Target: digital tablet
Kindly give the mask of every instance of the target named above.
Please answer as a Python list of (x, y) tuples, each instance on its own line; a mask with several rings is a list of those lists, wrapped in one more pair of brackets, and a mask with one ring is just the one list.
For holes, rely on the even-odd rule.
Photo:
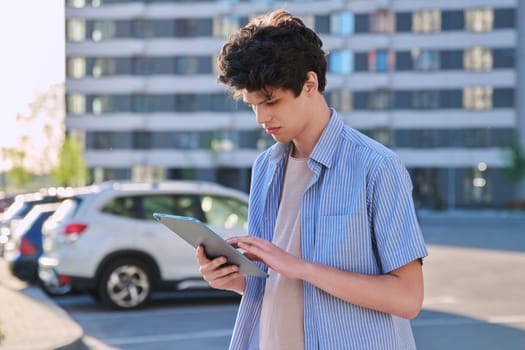
[(261, 277), (268, 277), (267, 273), (262, 270), (253, 262), (227, 242), (219, 235), (203, 223), (196, 218), (159, 213), (153, 213), (154, 218), (167, 227), (195, 248), (202, 244), (205, 249), (206, 255), (211, 259), (221, 256), (225, 256), (229, 264), (239, 265), (239, 272), (246, 275), (251, 275)]

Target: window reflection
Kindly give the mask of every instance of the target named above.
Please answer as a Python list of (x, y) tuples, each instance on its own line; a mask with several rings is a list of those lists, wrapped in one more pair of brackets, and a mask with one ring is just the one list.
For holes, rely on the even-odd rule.
[(467, 31), (478, 32), (485, 32), (493, 30), (494, 16), (493, 10), (489, 8), (483, 9), (469, 9), (465, 10), (465, 28)]
[(463, 91), (463, 107), (466, 109), (482, 110), (487, 109), (492, 109), (492, 102), (493, 88), (490, 86), (475, 86), (473, 87), (465, 87)]
[(388, 10), (384, 9), (382, 10), (378, 10), (370, 14), (370, 24), (369, 22), (370, 28), (370, 32), (377, 33), (390, 33), (394, 31), (395, 25), (395, 18), (392, 12)]
[(85, 22), (83, 19), (79, 19), (73, 18), (74, 19), (69, 19), (67, 22), (67, 39), (68, 41), (79, 42), (84, 41), (86, 36), (86, 29)]
[(69, 93), (67, 97), (67, 113), (69, 114), (78, 115), (85, 114), (86, 112), (86, 96), (82, 94), (78, 93)]
[(493, 57), (491, 49), (478, 47), (473, 48), (465, 49), (463, 59), (464, 69), (472, 71), (488, 71), (492, 70), (493, 62)]
[(422, 33), (439, 32), (441, 29), (441, 12), (437, 9), (432, 10), (414, 11), (412, 18), (412, 31), (418, 33)]
[(440, 61), (439, 52), (437, 51), (422, 50), (418, 49), (413, 49), (411, 52), (412, 58), (414, 62), (414, 70), (426, 71), (433, 70), (438, 70), (440, 65)]

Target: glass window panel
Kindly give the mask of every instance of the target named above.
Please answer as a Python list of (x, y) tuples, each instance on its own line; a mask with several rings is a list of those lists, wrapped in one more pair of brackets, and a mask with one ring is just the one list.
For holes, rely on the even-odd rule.
[(493, 103), (495, 108), (510, 108), (514, 107), (514, 102), (515, 94), (514, 89), (510, 88), (497, 88), (499, 89), (494, 89), (493, 96)]
[(439, 52), (439, 61), (440, 69), (445, 70), (460, 70), (464, 69), (463, 60), (464, 55), (462, 50), (443, 50)]
[(465, 10), (465, 29), (469, 31), (476, 32), (483, 32), (492, 31), (493, 29), (494, 15), (493, 10), (489, 8), (483, 9), (469, 9)]
[(111, 149), (113, 148), (113, 144), (112, 140), (113, 136), (111, 132), (94, 132), (93, 135), (93, 149), (100, 150), (104, 149), (106, 150)]
[(353, 34), (355, 30), (355, 22), (354, 15), (349, 12), (343, 12), (337, 13), (332, 15), (331, 24), (331, 33), (346, 36)]
[(78, 19), (72, 18), (74, 19), (69, 19), (67, 22), (67, 39), (68, 41), (79, 42), (84, 41), (86, 36), (86, 24), (84, 20), (82, 19)]
[(99, 77), (116, 74), (115, 73), (115, 60), (111, 58), (97, 58), (93, 61), (92, 72), (92, 76), (95, 77)]
[(177, 149), (197, 149), (199, 144), (199, 138), (197, 133), (195, 132), (174, 132), (173, 134), (174, 144)]
[(494, 9), (494, 28), (497, 29), (516, 28), (516, 13), (515, 9), (511, 8), (503, 8), (499, 9)]
[(69, 7), (78, 8), (83, 8), (85, 5), (85, 0), (68, 0), (67, 3), (67, 4)]
[(465, 70), (476, 71), (491, 71), (493, 63), (493, 58), (491, 49), (487, 48), (476, 47), (472, 48), (469, 48), (464, 51), (464, 55), (463, 60)]
[(394, 17), (393, 13), (387, 10), (379, 10), (370, 14), (370, 32), (377, 33), (392, 33), (395, 27), (394, 22), (395, 17)]
[(230, 16), (226, 15), (224, 16), (218, 16), (213, 19), (213, 36), (218, 37), (227, 37), (237, 30), (239, 27), (239, 16)]
[(492, 102), (493, 88), (490, 86), (473, 86), (471, 87), (465, 87), (463, 90), (463, 107), (466, 109), (483, 110), (488, 109), (492, 109)]
[(413, 66), (411, 54), (409, 51), (403, 51), (401, 52), (399, 51), (395, 53), (395, 69), (401, 71), (413, 70)]
[(330, 16), (326, 15), (317, 15), (319, 16), (315, 16), (315, 31), (320, 34), (326, 34), (330, 33)]
[(142, 19), (136, 19), (132, 21), (133, 32), (133, 36), (139, 38), (150, 38), (155, 36), (154, 28), (152, 20)]
[(414, 62), (414, 68), (421, 71), (438, 70), (440, 65), (439, 62), (439, 51), (430, 51), (415, 49), (411, 51)]
[(395, 19), (396, 25), (396, 32), (410, 32), (412, 29), (412, 14), (408, 12), (400, 12), (396, 13), (396, 21)]
[(133, 131), (132, 134), (132, 149), (140, 149), (142, 150), (147, 149), (151, 149), (152, 141), (152, 136), (151, 132), (147, 131)]
[(463, 11), (457, 10), (451, 11), (443, 11), (441, 15), (442, 26), (442, 30), (446, 31), (447, 30), (465, 30), (465, 17)]
[(92, 113), (96, 115), (99, 115), (111, 111), (111, 97), (109, 96), (94, 96), (92, 102)]
[(355, 33), (367, 33), (369, 32), (370, 24), (369, 16), (366, 14), (359, 14), (355, 15)]
[(509, 48), (507, 49), (493, 49), (493, 64), (494, 68), (515, 68), (516, 50), (513, 48)]
[(147, 112), (151, 112), (153, 109), (153, 104), (151, 100), (151, 96), (147, 95), (135, 95), (133, 96), (132, 97), (132, 111), (142, 113)]
[(143, 57), (137, 57), (133, 58), (133, 73), (139, 75), (146, 75), (151, 74), (152, 70), (152, 62), (150, 59)]
[(78, 115), (85, 114), (86, 112), (86, 96), (82, 94), (78, 93), (70, 93), (67, 97), (67, 106), (68, 114)]
[(140, 197), (136, 196), (123, 196), (121, 197), (117, 197), (113, 199), (109, 202), (102, 208), (102, 212), (109, 214), (130, 218), (140, 219), (144, 219), (140, 203)]
[(412, 31), (418, 33), (424, 33), (439, 32), (441, 29), (441, 15), (440, 10), (436, 9), (432, 10), (414, 11), (412, 19)]
[(339, 90), (334, 90), (330, 92), (330, 99), (331, 105), (339, 111), (343, 112), (347, 112), (351, 111), (352, 107), (352, 92), (348, 89), (337, 89)]
[(86, 73), (86, 59), (83, 57), (71, 57), (73, 58), (68, 58), (67, 63), (67, 74), (69, 78), (79, 79), (85, 77)]
[(202, 196), (201, 201), (201, 208), (205, 215), (207, 223), (212, 226), (223, 226), (229, 229), (238, 228), (247, 228), (247, 215), (248, 211), (247, 204), (234, 198), (214, 196)]
[(391, 91), (387, 90), (376, 90), (371, 92), (369, 102), (369, 109), (374, 110), (386, 110), (392, 108), (392, 95)]
[(434, 109), (439, 108), (439, 91), (433, 90), (417, 90), (413, 92), (413, 109)]
[(93, 41), (99, 41), (115, 37), (116, 30), (115, 29), (115, 22), (113, 21), (95, 21), (91, 24), (93, 25), (91, 36), (91, 37)]
[(340, 51), (335, 51), (330, 53), (328, 57), (329, 59), (329, 70), (331, 73), (342, 74), (347, 74), (353, 72), (354, 62), (354, 56), (352, 52), (348, 50), (344, 50)]

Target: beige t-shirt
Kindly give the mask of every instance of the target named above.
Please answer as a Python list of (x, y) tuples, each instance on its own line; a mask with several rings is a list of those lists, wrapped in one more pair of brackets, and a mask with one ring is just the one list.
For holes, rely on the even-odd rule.
[[(259, 334), (260, 350), (297, 350), (304, 349), (304, 325), (303, 284), (302, 280), (289, 279), (274, 271), (269, 269), (269, 276), (266, 283), (261, 312)], [(274, 244), (296, 256), (301, 258), (300, 219), (300, 208), (302, 196), (313, 175), (307, 164), (308, 159), (297, 159), (289, 156), (284, 180), (283, 189), (273, 240)]]

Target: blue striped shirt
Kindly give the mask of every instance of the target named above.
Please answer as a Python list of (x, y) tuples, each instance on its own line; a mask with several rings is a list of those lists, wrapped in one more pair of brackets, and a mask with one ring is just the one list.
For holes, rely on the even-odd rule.
[[(415, 213), (411, 194), (412, 184), (406, 168), (394, 153), (382, 145), (344, 124), (333, 109), (330, 119), (308, 160), (308, 164), (314, 175), (303, 196), (301, 204), (301, 247), (303, 259), (335, 267), (342, 270), (374, 275), (391, 271), (419, 258), (428, 256)], [(306, 350), (321, 349), (382, 349), (416, 349), (409, 321), (389, 314), (358, 306), (339, 299), (304, 281), (304, 325)], [(249, 211), (249, 234), (272, 241), (277, 216), (284, 171), (290, 144), (276, 143), (258, 157), (253, 166)], [(241, 350), (258, 348), (258, 325), (265, 284), (265, 279), (247, 276), (245, 291), (241, 301), (229, 349)], [(376, 244), (372, 243), (372, 232), (375, 233)], [(373, 246), (377, 247), (377, 259)]]

